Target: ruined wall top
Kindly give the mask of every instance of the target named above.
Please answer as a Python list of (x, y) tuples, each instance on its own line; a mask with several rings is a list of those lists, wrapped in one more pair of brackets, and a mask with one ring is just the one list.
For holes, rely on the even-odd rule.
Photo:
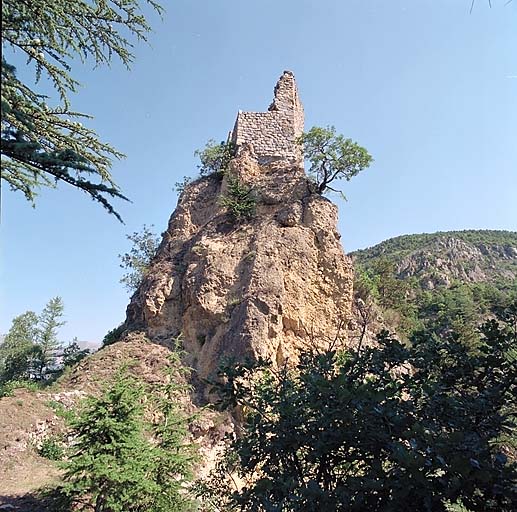
[(267, 112), (245, 112), (239, 111), (231, 137), (232, 142), (239, 148), (245, 144), (251, 146), (260, 163), (266, 163), (277, 160), (283, 159), (301, 164), (303, 160), (300, 148), (295, 141), (303, 132), (304, 126), (304, 111), (299, 96), (294, 75), (289, 71), (284, 71), (277, 83), (274, 90), (274, 98)]

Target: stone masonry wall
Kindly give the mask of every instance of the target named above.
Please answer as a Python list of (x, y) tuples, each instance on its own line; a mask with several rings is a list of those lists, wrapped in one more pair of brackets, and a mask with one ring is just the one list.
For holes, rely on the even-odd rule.
[(260, 164), (282, 159), (302, 163), (302, 157), (300, 149), (294, 140), (303, 133), (304, 123), (304, 114), (303, 107), (300, 101), (294, 76), (291, 71), (285, 71), (275, 86), (274, 99), (267, 112), (258, 113), (239, 111), (231, 138), (238, 147), (250, 143)]

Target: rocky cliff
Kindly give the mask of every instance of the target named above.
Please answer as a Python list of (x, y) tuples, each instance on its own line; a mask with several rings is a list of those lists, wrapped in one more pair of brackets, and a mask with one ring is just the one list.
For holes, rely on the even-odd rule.
[(465, 325), (474, 326), (491, 317), (497, 309), (509, 305), (517, 296), (517, 232), (486, 230), (465, 230), (430, 234), (406, 235), (387, 240), (373, 247), (351, 253), (356, 271), (356, 287), (351, 338), (360, 337), (366, 314), (369, 325), (367, 339), (372, 340), (382, 327), (407, 337), (415, 330), (426, 328), (434, 331), (441, 335)]
[[(351, 260), (343, 253), (337, 228), (337, 207), (325, 198), (312, 192), (303, 168), (284, 162), (259, 165), (250, 147), (231, 162), (229, 172), (202, 178), (188, 185), (181, 196), (147, 276), (132, 298), (127, 310), (126, 329), (143, 331), (153, 341), (165, 345), (181, 333), (191, 364), (202, 378), (210, 375), (223, 357), (264, 357), (280, 363), (296, 356), (297, 351), (314, 343), (326, 344), (329, 339), (345, 335), (341, 328), (350, 313), (353, 278)], [(253, 218), (235, 223), (220, 202), (227, 193), (229, 179), (237, 179), (243, 186), (250, 187), (258, 205)]]
[(369, 269), (381, 258), (392, 260), (398, 279), (413, 279), (421, 288), (429, 290), (441, 287), (449, 287), (456, 283), (500, 283), (505, 284), (517, 281), (517, 232), (488, 230), (466, 230), (415, 235), (406, 235), (387, 240), (371, 248), (354, 252), (350, 254), (358, 264)]

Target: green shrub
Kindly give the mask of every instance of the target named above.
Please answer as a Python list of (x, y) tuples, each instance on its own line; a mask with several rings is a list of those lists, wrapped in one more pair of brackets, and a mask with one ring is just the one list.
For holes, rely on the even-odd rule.
[(71, 409), (67, 408), (61, 403), (54, 400), (50, 400), (45, 403), (49, 407), (55, 412), (56, 416), (60, 417), (64, 419), (69, 423), (75, 418), (75, 412)]
[(53, 461), (61, 461), (64, 457), (64, 447), (62, 441), (56, 436), (49, 436), (44, 439), (38, 451), (39, 455)]
[(39, 391), (43, 386), (39, 383), (34, 381), (20, 380), (13, 380), (0, 384), (0, 397), (13, 396), (14, 390), (19, 389), (26, 389), (30, 391)]
[(122, 324), (108, 332), (103, 339), (102, 343), (102, 347), (104, 347), (112, 344), (120, 340), (121, 336), (124, 331), (124, 327), (123, 324)]
[(199, 157), (201, 164), (198, 166), (201, 176), (205, 176), (217, 173), (225, 173), (228, 169), (229, 163), (232, 158), (234, 158), (236, 151), (236, 146), (231, 142), (222, 142), (218, 144), (212, 139), (210, 139), (203, 150), (196, 150), (194, 155)]
[[(313, 347), (301, 352), (296, 366), (275, 368), (270, 361), (229, 361), (221, 372), (213, 390), (219, 392), (219, 406), (232, 410), (241, 406), (243, 422), (240, 432), (226, 448), (226, 455), (199, 493), (215, 501), (221, 509), (246, 511), (273, 510), (295, 512), (320, 510), (393, 511), (397, 510), (445, 512), (455, 510), (506, 512), (515, 510), (517, 466), (504, 436), (515, 438), (515, 416), (512, 400), (516, 393), (515, 374), (517, 308), (516, 304), (506, 309), (499, 321), (491, 320), (480, 326), (483, 346), (475, 355), (464, 348), (455, 335), (440, 338), (431, 333), (421, 333), (412, 346), (403, 345), (385, 331), (378, 336), (376, 345), (342, 354), (333, 349), (319, 351)], [(237, 474), (245, 484), (236, 489), (227, 484), (229, 474)]]
[(242, 184), (238, 178), (228, 176), (228, 195), (221, 197), (220, 204), (226, 208), (234, 221), (239, 221), (245, 219), (249, 219), (254, 215), (256, 207), (256, 199), (253, 194), (253, 189)]

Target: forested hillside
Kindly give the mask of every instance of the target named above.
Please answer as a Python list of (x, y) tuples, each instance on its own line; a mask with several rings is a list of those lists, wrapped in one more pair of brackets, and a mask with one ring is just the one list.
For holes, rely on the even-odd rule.
[(424, 328), (443, 333), (451, 329), (461, 330), (480, 322), (511, 301), (517, 294), (517, 232), (481, 230), (466, 230), (428, 234), (406, 235), (387, 240), (373, 247), (352, 253), (356, 274), (356, 297), (369, 300), (379, 307), (388, 325), (406, 336), (416, 330)]

